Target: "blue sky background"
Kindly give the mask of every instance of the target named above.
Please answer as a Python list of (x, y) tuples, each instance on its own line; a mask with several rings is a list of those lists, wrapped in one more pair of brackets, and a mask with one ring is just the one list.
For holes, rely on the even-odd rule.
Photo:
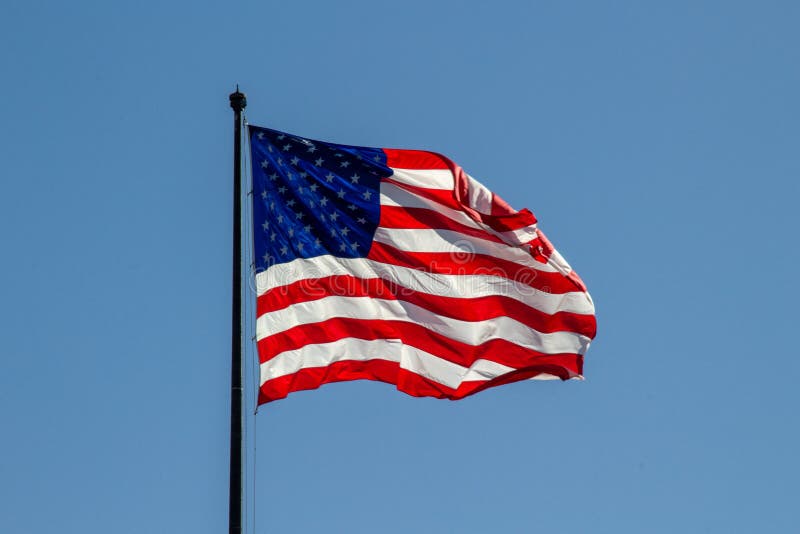
[(249, 122), (340, 143), (435, 150), (446, 154), (514, 205), (533, 209), (542, 228), (585, 280), (597, 304), (599, 334), (586, 359), (586, 382), (512, 384), (457, 402), (409, 398), (382, 384), (359, 382), (331, 385), (268, 405), (249, 421), (248, 532), (667, 533), (795, 532), (800, 465), (796, 274), (800, 159), (800, 6), (795, 2), (402, 2), (51, 2), (5, 2), (0, 10), (0, 224), (2, 284), (0, 382), (0, 531), (10, 533), (214, 533), (227, 531), (231, 116), (227, 98), (237, 81), (248, 95)]

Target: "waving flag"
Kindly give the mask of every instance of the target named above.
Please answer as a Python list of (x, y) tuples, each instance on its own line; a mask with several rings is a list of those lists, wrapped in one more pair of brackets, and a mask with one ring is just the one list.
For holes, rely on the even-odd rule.
[(459, 399), (488, 387), (530, 378), (580, 378), (584, 354), (596, 332), (593, 304), (582, 281), (537, 228), (535, 216), (528, 210), (516, 211), (444, 156), (426, 151), (367, 148), (315, 141), (268, 129), (249, 126), (253, 176), (253, 205), (257, 300), (256, 336), (260, 361), (260, 404), (282, 398), (294, 391), (312, 389), (329, 382), (364, 379), (388, 382), (409, 395)]

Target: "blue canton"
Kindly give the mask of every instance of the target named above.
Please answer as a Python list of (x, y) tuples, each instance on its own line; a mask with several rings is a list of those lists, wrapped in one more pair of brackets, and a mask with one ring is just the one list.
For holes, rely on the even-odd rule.
[(381, 149), (341, 145), (305, 139), (271, 129), (249, 126), (253, 181), (253, 205), (255, 260), (257, 270), (263, 270), (272, 265), (288, 262), (298, 258), (310, 258), (326, 254), (350, 258), (367, 256), (380, 218), (380, 180), (393, 174)]

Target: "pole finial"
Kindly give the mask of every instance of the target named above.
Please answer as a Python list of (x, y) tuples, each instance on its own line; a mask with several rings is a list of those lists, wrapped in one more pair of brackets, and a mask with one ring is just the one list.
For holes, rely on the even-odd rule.
[(247, 104), (246, 95), (239, 91), (239, 86), (237, 83), (236, 88), (236, 92), (229, 95), (230, 105), (232, 109), (236, 112), (241, 112), (245, 108)]

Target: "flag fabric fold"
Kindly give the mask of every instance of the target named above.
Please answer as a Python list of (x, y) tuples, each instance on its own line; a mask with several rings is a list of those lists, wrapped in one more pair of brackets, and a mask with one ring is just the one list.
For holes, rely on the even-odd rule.
[(449, 159), (433, 152), (349, 146), (312, 140), (270, 129), (249, 126), (253, 178), (253, 226), (256, 275), (256, 338), (260, 362), (259, 404), (279, 399), (294, 391), (313, 389), (330, 382), (364, 379), (388, 382), (409, 395), (459, 399), (489, 387), (525, 379), (581, 378), (584, 355), (596, 331), (593, 303), (582, 281), (537, 227), (537, 220), (528, 209), (517, 211)]

